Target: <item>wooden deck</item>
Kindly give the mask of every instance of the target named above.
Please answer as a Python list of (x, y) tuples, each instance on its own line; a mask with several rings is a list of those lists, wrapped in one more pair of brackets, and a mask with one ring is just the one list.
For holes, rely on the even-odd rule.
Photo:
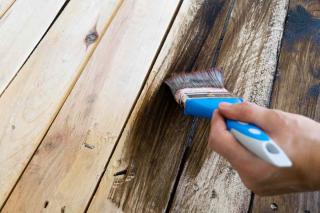
[(237, 174), (225, 160), (207, 148), (208, 121), (184, 116), (163, 81), (169, 74), (209, 68), (214, 65), (225, 70), (226, 86), (230, 91), (258, 104), (305, 115), (320, 121), (320, 1), (312, 0), (113, 0), (0, 0), (0, 193), (0, 211), (8, 213), (17, 212), (217, 212), (320, 212), (320, 193), (303, 193), (262, 198), (253, 194), (245, 188)]

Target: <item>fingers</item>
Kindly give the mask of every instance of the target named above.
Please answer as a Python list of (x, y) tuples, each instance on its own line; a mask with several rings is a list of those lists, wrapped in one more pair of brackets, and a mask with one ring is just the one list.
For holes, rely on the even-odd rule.
[(209, 146), (213, 149), (218, 153), (227, 159), (233, 166), (238, 167), (249, 162), (253, 162), (257, 158), (243, 147), (241, 145), (233, 136), (227, 129), (223, 116), (216, 110), (213, 115), (211, 122), (211, 128), (209, 138)]
[(281, 120), (278, 113), (274, 111), (257, 105), (249, 102), (246, 102), (242, 103), (233, 105), (225, 103), (220, 104), (219, 107), (219, 112), (225, 117), (231, 119), (255, 124), (266, 131), (270, 132), (279, 127), (279, 122), (281, 122)]

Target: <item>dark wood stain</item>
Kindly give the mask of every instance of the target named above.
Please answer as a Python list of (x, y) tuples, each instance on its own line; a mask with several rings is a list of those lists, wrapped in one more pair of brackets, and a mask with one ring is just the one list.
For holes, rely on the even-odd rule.
[(320, 94), (320, 84), (314, 84), (316, 85), (312, 85), (309, 89), (308, 92), (309, 96), (316, 98), (318, 98)]
[[(302, 42), (309, 39), (311, 43), (320, 49), (320, 19), (314, 16), (310, 13), (302, 5), (298, 5), (288, 11), (286, 27), (284, 34), (283, 40), (284, 48), (294, 48), (294, 45), (298, 43), (298, 42)], [(298, 49), (294, 49), (295, 51), (299, 51)]]
[[(278, 71), (281, 76), (275, 80), (272, 96), (272, 107), (295, 113), (303, 114), (320, 122), (319, 103), (319, 98), (320, 86), (319, 82), (320, 72), (320, 62), (319, 58), (320, 52), (319, 40), (320, 34), (320, 2), (317, 0), (291, 0), (288, 14), (280, 57), (278, 67)], [(319, 192), (299, 193), (279, 196), (265, 197), (255, 197), (253, 205), (253, 212), (273, 212), (270, 208), (270, 203), (276, 203), (278, 206), (277, 212), (320, 212)]]
[(320, 62), (319, 58), (320, 52), (320, 46), (317, 41), (320, 37), (320, 13), (318, 13), (320, 6), (320, 2), (315, 0), (306, 2), (301, 0), (291, 1), (284, 34), (283, 45), (280, 56), (278, 72), (281, 77), (276, 79), (272, 97), (272, 107), (279, 108), (291, 112), (305, 115), (317, 120), (319, 120), (318, 113), (316, 112), (318, 99), (320, 91)]
[[(192, 144), (191, 151), (180, 181), (172, 208), (172, 212), (208, 212), (212, 211), (217, 212), (246, 212), (250, 204), (250, 192), (242, 185), (240, 180), (235, 171), (223, 158), (214, 153), (211, 149), (207, 147), (208, 135), (210, 130), (209, 121), (199, 119)], [(280, 43), (280, 37), (273, 38), (271, 32), (274, 22), (273, 18), (274, 14), (270, 11), (274, 11), (278, 8), (277, 1), (245, 1), (238, 0), (235, 4), (227, 31), (222, 43), (221, 49), (217, 58), (217, 67), (223, 69), (225, 78), (226, 87), (231, 91), (237, 89), (238, 95), (242, 95), (246, 81), (254, 81), (253, 76), (248, 79), (242, 77), (256, 66), (261, 69), (267, 68), (262, 61), (267, 60), (276, 64), (275, 60), (263, 51), (266, 48), (270, 48), (271, 44), (270, 39), (273, 39), (273, 43)], [(210, 51), (205, 51), (199, 54), (198, 60), (202, 62), (196, 67), (200, 70), (208, 66), (208, 59), (215, 55)], [(248, 99), (252, 101), (259, 96), (253, 93)], [(191, 186), (196, 184), (200, 189), (196, 191)], [(252, 89), (259, 89), (259, 87), (254, 87), (260, 83), (257, 82)], [(210, 46), (210, 42), (203, 45), (207, 47)], [(271, 88), (271, 83), (268, 88), (264, 89), (263, 92)], [(284, 17), (277, 17), (284, 21)], [(238, 80), (243, 80), (239, 84)], [(207, 40), (210, 41), (210, 35)], [(220, 199), (211, 199), (216, 197)]]
[[(161, 84), (155, 92), (151, 91), (147, 91), (146, 99), (139, 110), (138, 115), (126, 143), (124, 155), (128, 162), (128, 166), (127, 170), (134, 172), (134, 178), (129, 181), (123, 181), (111, 190), (109, 197), (114, 203), (125, 211), (147, 211), (151, 209), (156, 212), (164, 211), (167, 205), (170, 195), (181, 161), (186, 145), (189, 130), (192, 124), (192, 118), (184, 116), (182, 110), (175, 101), (167, 85)], [(165, 70), (168, 76), (174, 73), (189, 71), (193, 70), (198, 60), (198, 56), (201, 51), (212, 52), (207, 55), (207, 67), (211, 64), (212, 55), (220, 38), (221, 29), (220, 22), (226, 20), (226, 11), (231, 1), (215, 0), (203, 2), (192, 23), (185, 32), (179, 39), (178, 47), (174, 49), (175, 53), (171, 61), (170, 67)], [(215, 40), (212, 46), (203, 48), (209, 35), (215, 33)], [(124, 174), (123, 180), (129, 174)]]

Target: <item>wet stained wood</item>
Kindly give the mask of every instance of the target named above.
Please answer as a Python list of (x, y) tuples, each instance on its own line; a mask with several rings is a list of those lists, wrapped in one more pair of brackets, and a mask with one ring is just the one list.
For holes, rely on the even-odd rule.
[[(104, 35), (73, 90), (68, 98), (21, 178), (4, 207), (3, 212), (14, 212), (18, 211), (35, 212), (47, 211), (52, 212), (83, 212), (95, 190), (96, 186), (111, 153), (148, 73), (173, 16), (179, 4), (178, 0), (171, 1), (153, 0), (129, 0), (123, 2), (107, 31)], [(87, 37), (82, 39), (87, 45), (93, 39)]]
[[(251, 101), (255, 102), (261, 105), (268, 105), (274, 75), (277, 63), (277, 55), (282, 36), (288, 1), (284, 0), (261, 1), (253, 0), (248, 1), (244, 0), (238, 0), (235, 4), (216, 64), (220, 68), (224, 71), (225, 75), (226, 87), (235, 94), (240, 95)], [(245, 212), (248, 210), (250, 201), (250, 191), (245, 188), (238, 175), (225, 160), (207, 148), (207, 143), (209, 128), (209, 121), (199, 121), (194, 135), (193, 144), (190, 155), (180, 180), (172, 207), (173, 212), (189, 211), (194, 212)]]
[(65, 100), (87, 61), (98, 43), (99, 38), (97, 36), (95, 44), (92, 40), (90, 47), (84, 40), (93, 34), (102, 35), (106, 29), (109, 23), (121, 2), (116, 0), (73, 0), (65, 9), (35, 51), (20, 71), (16, 78), (10, 85), (0, 99), (0, 207), (14, 186), (16, 182), (44, 136), (46, 132)]
[[(19, 70), (42, 37), (66, 1), (67, 0), (50, 0), (46, 1), (38, 0), (20, 0), (15, 2), (4, 1), (2, 3), (6, 5), (5, 13), (0, 18), (0, 65), (1, 69), (0, 76), (0, 96)], [(12, 7), (10, 3), (14, 3)]]
[[(320, 62), (319, 58), (320, 52), (320, 2), (316, 0), (307, 1), (299, 0), (292, 0), (289, 7), (279, 62), (274, 88), (272, 95), (272, 107), (294, 113), (299, 113), (314, 119), (320, 122)], [(271, 205), (276, 206), (277, 212), (320, 212), (320, 192), (309, 193), (301, 193), (263, 198), (257, 196), (254, 201), (253, 212), (272, 212)]]
[(17, 0), (0, 0), (0, 21), (2, 17), (5, 13), (6, 13), (15, 2)]
[(228, 12), (232, 6), (232, 1), (216, 0), (207, 1), (185, 0), (181, 7), (173, 25), (142, 92), (122, 134), (117, 147), (108, 165), (97, 191), (89, 208), (89, 212), (163, 212), (170, 209), (170, 194), (174, 192), (174, 185), (188, 141), (189, 131), (192, 126), (192, 118), (184, 116), (181, 109), (175, 102), (169, 89), (163, 84), (163, 80), (171, 74), (196, 69), (201, 69), (210, 66), (212, 57), (216, 53), (225, 22), (229, 14)]

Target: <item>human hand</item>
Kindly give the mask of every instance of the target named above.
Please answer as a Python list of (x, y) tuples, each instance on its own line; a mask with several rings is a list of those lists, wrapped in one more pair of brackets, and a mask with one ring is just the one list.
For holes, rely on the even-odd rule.
[[(219, 105), (219, 109), (214, 112), (211, 122), (211, 128), (209, 138), (209, 146), (221, 155), (227, 159), (239, 174), (242, 180), (247, 187), (258, 195), (273, 195), (294, 192), (320, 190), (320, 124), (306, 117), (300, 115), (288, 113), (278, 110), (273, 110), (258, 106), (252, 103), (246, 102), (240, 104), (232, 105), (223, 103)], [(242, 146), (227, 129), (224, 118), (236, 120), (255, 124), (265, 131), (285, 152), (292, 161), (294, 166), (288, 168), (278, 168), (269, 164), (257, 157)]]

